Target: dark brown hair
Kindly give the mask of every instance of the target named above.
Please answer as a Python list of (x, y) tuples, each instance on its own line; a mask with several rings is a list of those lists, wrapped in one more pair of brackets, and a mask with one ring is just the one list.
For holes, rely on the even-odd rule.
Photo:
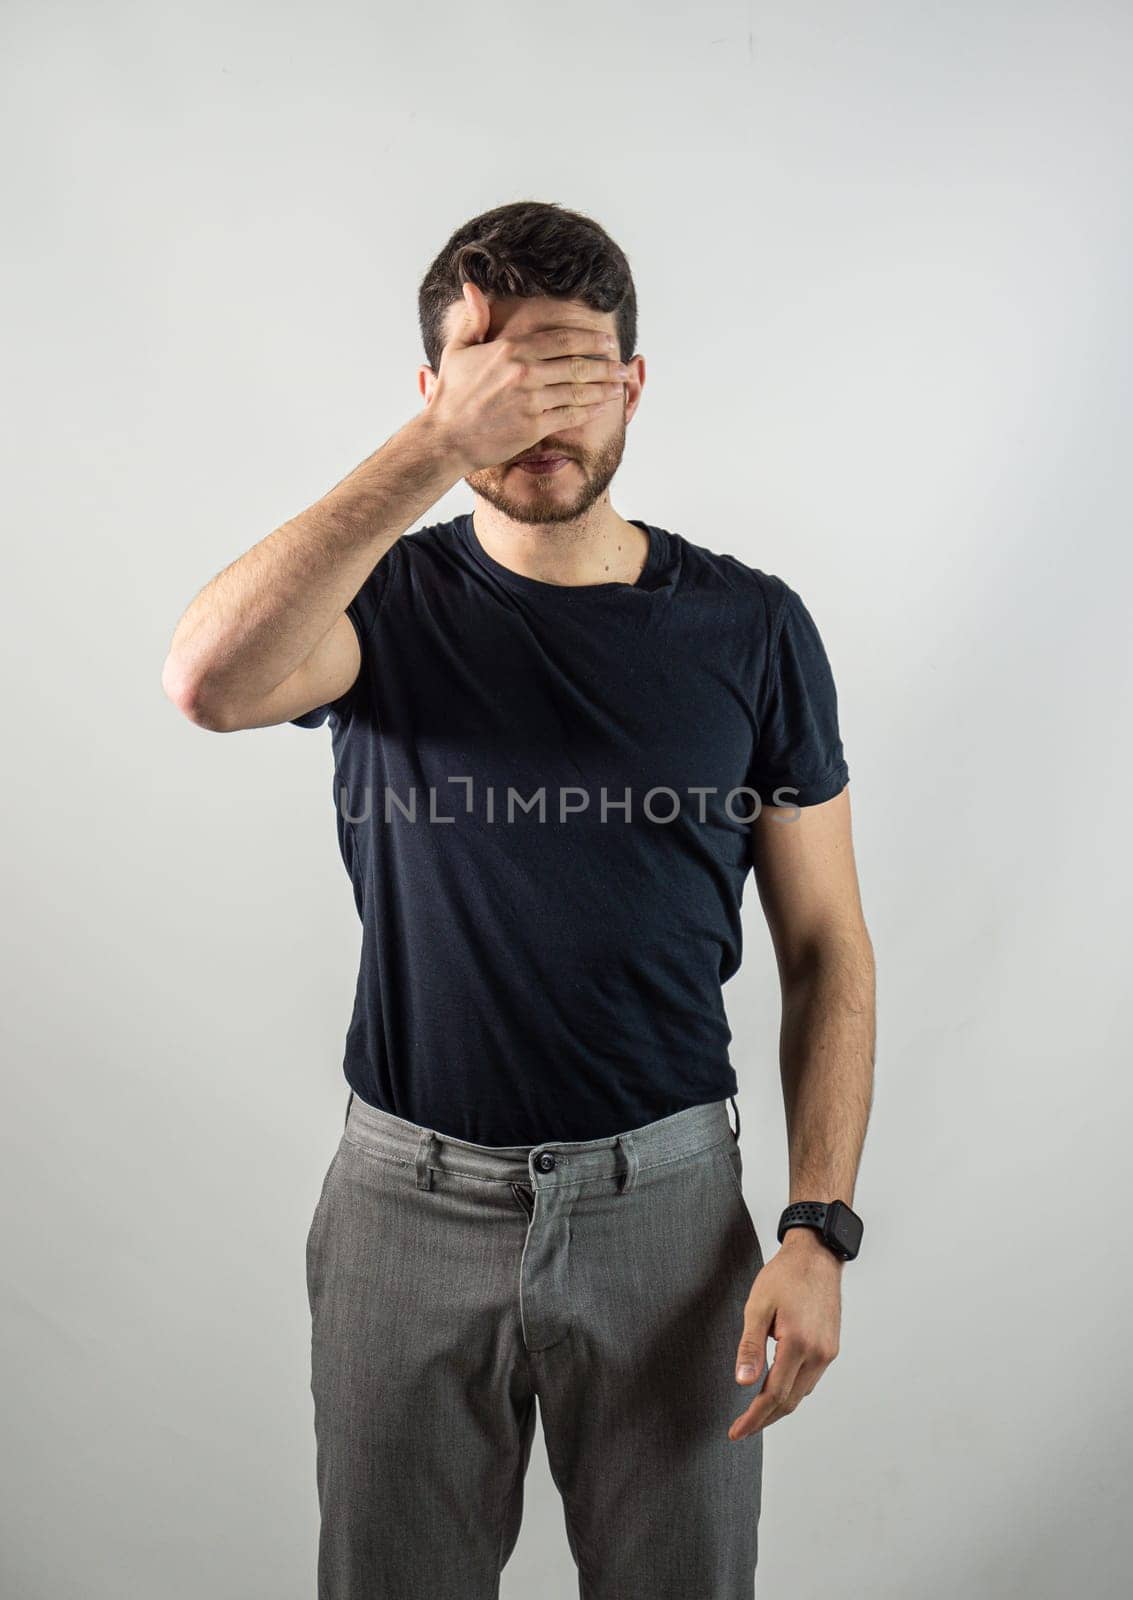
[(523, 298), (546, 297), (576, 300), (601, 313), (615, 313), (620, 358), (627, 361), (635, 352), (637, 317), (635, 289), (627, 257), (599, 224), (584, 215), (553, 202), (519, 201), (495, 207), (466, 222), (453, 233), (429, 268), (418, 292), (419, 325), (428, 364), (437, 373), (444, 344), (444, 317), (451, 304), (462, 301), (461, 280), (468, 279), (488, 295)]

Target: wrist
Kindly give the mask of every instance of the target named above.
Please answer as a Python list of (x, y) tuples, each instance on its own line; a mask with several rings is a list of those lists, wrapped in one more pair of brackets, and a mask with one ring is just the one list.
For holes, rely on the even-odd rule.
[(803, 1255), (809, 1253), (828, 1258), (831, 1262), (840, 1267), (846, 1263), (826, 1244), (820, 1232), (811, 1226), (796, 1225), (786, 1229), (779, 1250), (787, 1250), (794, 1254)]
[(863, 1230), (862, 1220), (847, 1202), (838, 1198), (831, 1200), (800, 1200), (791, 1202), (782, 1212), (775, 1235), (781, 1244), (794, 1232), (815, 1234), (819, 1245), (840, 1261), (855, 1259), (859, 1253)]
[(475, 469), (463, 456), (449, 428), (439, 418), (432, 406), (427, 405), (413, 417), (403, 430), (406, 435), (419, 443), (426, 456), (436, 464), (438, 470), (451, 487)]

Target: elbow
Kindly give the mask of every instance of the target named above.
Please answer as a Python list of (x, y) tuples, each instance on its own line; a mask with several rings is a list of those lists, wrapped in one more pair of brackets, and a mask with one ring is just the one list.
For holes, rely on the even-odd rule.
[(806, 987), (818, 980), (834, 980), (849, 993), (860, 995), (864, 1004), (875, 988), (875, 963), (872, 942), (863, 918), (856, 916), (846, 921), (835, 921), (817, 928), (796, 939), (789, 948), (784, 947), (778, 951), (780, 973), (784, 983)]
[(206, 677), (190, 669), (171, 651), (164, 663), (161, 680), (163, 693), (191, 723), (208, 731), (221, 732), (235, 731), (241, 725), (230, 709), (218, 701), (215, 695), (210, 693)]

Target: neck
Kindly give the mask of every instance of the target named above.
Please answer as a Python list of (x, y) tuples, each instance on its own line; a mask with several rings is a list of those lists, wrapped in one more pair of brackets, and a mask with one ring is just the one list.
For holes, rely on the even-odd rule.
[(649, 549), (649, 535), (621, 517), (607, 504), (575, 520), (562, 522), (522, 523), (504, 515), (478, 498), (473, 513), (473, 530), (482, 547), (496, 560), (518, 574), (543, 582), (567, 587), (615, 582), (635, 583), (645, 565)]

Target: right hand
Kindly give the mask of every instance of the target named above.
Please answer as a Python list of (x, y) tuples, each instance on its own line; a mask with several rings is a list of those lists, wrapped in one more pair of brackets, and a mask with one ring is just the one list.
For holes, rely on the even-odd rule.
[(466, 280), (461, 284), (465, 303), (462, 320), (442, 351), (439, 370), (426, 412), (467, 472), (502, 464), (526, 452), (550, 434), (584, 425), (608, 407), (622, 403), (628, 370), (620, 363), (616, 340), (601, 332), (566, 325), (487, 340), (491, 306), (477, 286)]

